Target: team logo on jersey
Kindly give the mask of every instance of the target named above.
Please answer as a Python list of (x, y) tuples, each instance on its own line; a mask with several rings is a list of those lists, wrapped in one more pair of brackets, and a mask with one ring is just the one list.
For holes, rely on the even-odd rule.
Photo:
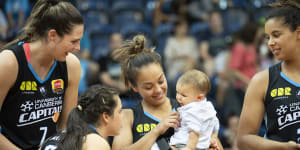
[(289, 108), (285, 105), (280, 105), (279, 108), (277, 108), (276, 112), (278, 116), (283, 115), (287, 112), (287, 108)]
[(299, 100), (300, 98), (300, 88), (298, 91), (297, 89), (296, 96)]
[(30, 111), (33, 109), (33, 104), (34, 106), (33, 102), (27, 101), (25, 103), (20, 106), (20, 107), (23, 112)]
[(64, 83), (62, 79), (58, 79), (56, 80), (52, 80), (51, 85), (52, 83), (52, 89), (53, 93), (61, 93), (64, 89)]

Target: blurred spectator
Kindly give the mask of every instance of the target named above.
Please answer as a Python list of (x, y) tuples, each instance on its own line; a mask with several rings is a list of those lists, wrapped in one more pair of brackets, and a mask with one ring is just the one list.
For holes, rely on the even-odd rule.
[(241, 29), (235, 33), (234, 38), (234, 42), (231, 53), (231, 58), (235, 58), (234, 59), (230, 59), (229, 66), (230, 71), (232, 74), (234, 78), (234, 92), (237, 97), (237, 101), (239, 101), (240, 105), (235, 107), (241, 107), (238, 109), (241, 109), (246, 89), (250, 80), (257, 71), (258, 67), (257, 62), (257, 56), (255, 47), (255, 43), (257, 30), (258, 29), (256, 24), (252, 24), (250, 23), (248, 24), (247, 24)]
[(109, 49), (109, 54), (106, 56), (100, 58), (98, 62), (99, 62), (100, 68), (100, 81), (101, 83), (111, 87), (118, 88), (121, 93), (121, 95), (128, 91), (128, 90), (125, 86), (122, 80), (121, 73), (121, 66), (119, 62), (113, 59), (111, 55), (114, 50), (120, 48), (121, 48), (123, 41), (122, 35), (119, 33), (113, 33), (110, 37)]
[(191, 22), (203, 21), (207, 22), (209, 18), (209, 12), (213, 10), (214, 9), (213, 2), (210, 0), (191, 0), (191, 1), (187, 6), (187, 11), (188, 15), (191, 20)]
[(28, 0), (7, 0), (5, 4), (5, 8), (7, 15), (9, 27), (9, 31), (10, 30), (13, 32), (21, 28), (25, 22), (25, 20), (30, 11), (29, 4)]
[(4, 41), (5, 40), (7, 35), (8, 25), (6, 17), (2, 10), (0, 8), (0, 41)]
[(197, 52), (197, 44), (195, 39), (194, 38), (187, 35), (188, 29), (188, 25), (186, 21), (180, 20), (175, 23), (174, 35), (170, 37), (167, 41), (166, 47), (164, 53), (165, 62), (166, 74), (170, 85), (169, 88), (169, 93), (171, 97), (175, 97), (176, 92), (175, 88), (175, 84), (178, 76), (186, 70), (188, 70), (194, 68), (199, 55)]
[(169, 22), (173, 22), (177, 19), (176, 18), (175, 14), (172, 14), (171, 7), (171, 1), (173, 0), (158, 0), (156, 3), (153, 15), (153, 24), (154, 28), (158, 27), (160, 24)]
[(226, 127), (222, 133), (221, 132), (220, 140), (224, 148), (224, 150), (238, 150), (237, 147), (236, 141), (238, 125), (239, 121), (239, 116), (234, 113), (232, 113), (227, 117)]
[(224, 27), (222, 23), (222, 17), (219, 11), (215, 10), (214, 10), (210, 12), (209, 21), (210, 29), (207, 36), (199, 45), (201, 61), (200, 65), (201, 65), (204, 71), (210, 78), (214, 75), (215, 71), (215, 58), (220, 52), (225, 50), (227, 49), (226, 36), (227, 35), (225, 31), (224, 32)]

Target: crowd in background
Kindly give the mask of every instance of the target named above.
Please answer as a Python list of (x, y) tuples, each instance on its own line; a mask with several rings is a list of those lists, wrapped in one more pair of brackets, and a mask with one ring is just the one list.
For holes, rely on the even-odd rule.
[[(217, 115), (221, 124), (219, 135), (224, 148), (236, 150), (235, 140), (240, 111), (242, 107), (244, 94), (251, 77), (257, 72), (267, 68), (276, 62), (268, 49), (264, 35), (264, 16), (270, 7), (266, 5), (274, 0), (69, 0), (81, 11), (85, 22), (85, 32), (81, 42), (81, 51), (75, 54), (80, 58), (82, 73), (79, 90), (79, 94), (86, 90), (91, 85), (99, 83), (117, 88), (121, 93), (121, 97), (124, 108), (133, 106), (140, 100), (140, 96), (125, 87), (121, 78), (121, 65), (110, 54), (122, 45), (122, 42), (140, 33), (146, 36), (150, 47), (155, 47), (155, 51), (161, 54), (168, 82), (168, 96), (175, 99), (176, 93), (175, 84), (179, 76), (186, 71), (194, 68), (204, 71), (210, 78), (213, 87), (208, 96), (208, 100), (212, 101), (217, 111)], [(36, 0), (0, 0), (0, 47), (15, 37), (23, 26)], [(264, 131), (263, 124), (261, 130), (261, 136)]]

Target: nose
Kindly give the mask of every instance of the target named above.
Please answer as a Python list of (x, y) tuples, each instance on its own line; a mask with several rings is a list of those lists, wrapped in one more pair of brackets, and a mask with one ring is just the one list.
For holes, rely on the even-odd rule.
[(80, 49), (80, 41), (76, 42), (76, 44), (74, 46), (74, 50), (75, 50), (79, 51)]
[(162, 89), (162, 88), (160, 85), (156, 85), (154, 89), (154, 92), (157, 93), (161, 93)]
[(273, 38), (270, 37), (270, 39), (268, 39), (268, 45), (270, 48), (275, 45), (275, 43), (273, 39)]
[(178, 94), (176, 94), (176, 98), (180, 103), (181, 100), (181, 96)]

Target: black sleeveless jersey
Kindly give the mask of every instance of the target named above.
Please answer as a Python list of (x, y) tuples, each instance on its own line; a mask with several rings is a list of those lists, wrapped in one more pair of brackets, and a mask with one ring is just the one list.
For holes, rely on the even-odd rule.
[[(41, 150), (57, 150), (58, 148), (58, 143), (60, 139), (62, 136), (63, 135), (64, 135), (66, 130), (63, 131), (58, 133), (57, 133), (54, 135), (48, 138), (42, 145), (40, 149)], [(86, 135), (93, 133), (97, 134), (101, 136), (97, 131), (96, 129), (92, 128), (91, 128)]]
[(278, 141), (285, 142), (292, 140), (300, 144), (300, 84), (293, 81), (281, 72), (281, 63), (272, 66), (269, 70), (269, 84), (264, 103), (266, 112), (265, 121), (267, 129), (266, 138)]
[[(141, 102), (136, 105), (136, 106), (132, 108), (134, 116), (133, 124), (132, 128), (133, 138), (133, 143), (134, 143), (140, 139), (142, 137), (153, 129), (160, 121), (147, 112), (143, 110), (143, 108)], [(171, 128), (168, 130), (162, 135), (156, 140), (159, 140), (160, 138), (164, 138), (168, 140), (173, 134), (175, 129)], [(170, 100), (173, 110), (177, 109), (180, 106), (177, 100)]]
[(28, 61), (27, 61), (23, 45), (15, 45), (10, 48), (13, 52), (17, 59), (19, 68), (17, 78), (15, 83), (8, 93), (4, 100), (0, 114), (0, 124), (2, 128), (2, 134), (10, 140), (14, 144), (23, 149), (37, 149), (40, 144), (48, 137), (56, 133), (56, 122), (60, 112), (61, 112), (65, 93), (68, 83), (68, 76), (66, 64), (65, 62), (61, 62), (55, 61), (45, 80), (41, 80), (37, 75)]

